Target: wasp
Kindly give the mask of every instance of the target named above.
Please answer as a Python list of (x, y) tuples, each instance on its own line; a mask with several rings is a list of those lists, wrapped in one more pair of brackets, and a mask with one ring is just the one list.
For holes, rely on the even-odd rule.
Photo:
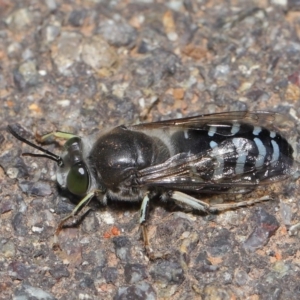
[(82, 199), (71, 214), (62, 220), (58, 227), (57, 232), (61, 229), (66, 220), (72, 217), (93, 198), (97, 197), (102, 204), (106, 205), (108, 199), (122, 201), (141, 202), (141, 206), (139, 222), (141, 226), (146, 249), (150, 249), (145, 227), (147, 211), (151, 199), (158, 196), (165, 201), (172, 200), (196, 210), (207, 213), (249, 205), (271, 198), (267, 196), (257, 199), (232, 203), (209, 204), (199, 199), (194, 195), (205, 193), (217, 194), (228, 193), (242, 194), (251, 192), (258, 186), (268, 184), (287, 179), (299, 169), (293, 156), (294, 151), (291, 145), (277, 128), (285, 124), (286, 118), (282, 115), (271, 112), (260, 111), (256, 112), (237, 111), (204, 115), (129, 126), (120, 126), (82, 138), (73, 134), (57, 131), (45, 135), (40, 139), (44, 140), (51, 136), (66, 139), (63, 154), (59, 156), (23, 138), (16, 126), (8, 126), (8, 131), (19, 140), (44, 153), (42, 154), (22, 153), (26, 155), (49, 158), (57, 163), (57, 180), (59, 187)]

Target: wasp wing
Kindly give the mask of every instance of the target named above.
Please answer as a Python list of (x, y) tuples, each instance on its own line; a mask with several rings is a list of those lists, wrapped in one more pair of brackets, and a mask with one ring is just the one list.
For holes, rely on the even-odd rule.
[(187, 129), (192, 129), (203, 128), (203, 126), (211, 126), (222, 127), (227, 126), (234, 123), (244, 123), (251, 124), (254, 126), (261, 126), (267, 128), (271, 130), (273, 129), (281, 131), (290, 131), (290, 129), (295, 128), (295, 122), (285, 114), (285, 115), (273, 112), (261, 111), (256, 111), (252, 112), (246, 111), (230, 111), (232, 112), (227, 112), (208, 114), (199, 115), (185, 118), (175, 119), (135, 125), (131, 126), (130, 129), (137, 130), (143, 130), (159, 128), (180, 127)]
[[(280, 172), (276, 173), (277, 160), (270, 163), (266, 163), (258, 169), (255, 164), (260, 157), (254, 157), (246, 165), (237, 163), (236, 156), (236, 152), (232, 149), (216, 148), (203, 153), (195, 154), (181, 153), (173, 156), (163, 163), (139, 170), (139, 186), (158, 187), (162, 187), (173, 190), (178, 190), (203, 193), (246, 193), (252, 191), (256, 186), (269, 184), (287, 179), (299, 169), (299, 165), (295, 162), (284, 175)], [(227, 171), (224, 171), (221, 161), (226, 157), (226, 161)], [(238, 169), (243, 167), (243, 172), (239, 173), (233, 172)], [(263, 174), (272, 174), (269, 176)]]

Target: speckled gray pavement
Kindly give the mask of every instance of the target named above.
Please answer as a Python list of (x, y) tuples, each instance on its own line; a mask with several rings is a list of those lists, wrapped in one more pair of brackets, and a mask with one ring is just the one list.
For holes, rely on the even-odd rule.
[[(299, 1), (278, 0), (262, 1), (160, 1), (144, 0), (110, 1), (0, 0), (0, 101), (0, 299), (147, 299), (300, 299), (300, 267), (299, 234), (289, 235), (290, 226), (300, 222), (299, 182), (292, 180), (253, 192), (252, 198), (272, 193), (275, 200), (214, 215), (203, 215), (157, 200), (152, 204), (148, 224), (149, 238), (154, 251), (168, 252), (170, 256), (151, 262), (146, 255), (138, 225), (139, 205), (111, 202), (104, 208), (95, 201), (79, 226), (64, 229), (59, 236), (60, 249), (53, 250), (53, 235), (60, 220), (73, 209), (74, 204), (58, 191), (55, 181), (55, 163), (49, 160), (20, 156), (31, 148), (18, 141), (6, 132), (6, 125), (19, 123), (24, 130), (24, 136), (33, 141), (35, 132), (42, 134), (57, 129), (85, 136), (97, 130), (118, 125), (234, 110), (271, 110), (290, 116), (293, 121), (289, 138), (296, 140), (299, 133), (300, 99), (300, 24)], [(61, 144), (51, 143), (45, 146), (55, 153), (60, 153)]]

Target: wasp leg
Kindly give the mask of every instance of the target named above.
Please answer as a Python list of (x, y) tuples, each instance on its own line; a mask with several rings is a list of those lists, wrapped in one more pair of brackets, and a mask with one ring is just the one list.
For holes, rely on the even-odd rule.
[(188, 195), (184, 193), (178, 191), (174, 191), (172, 194), (171, 198), (174, 200), (187, 205), (197, 210), (205, 212), (209, 212), (210, 205), (209, 204), (205, 202)]
[(149, 198), (149, 194), (147, 193), (144, 197), (142, 201), (142, 205), (141, 205), (139, 222), (142, 232), (142, 233), (144, 244), (145, 249), (148, 257), (151, 259), (153, 258), (153, 252), (150, 246), (148, 237), (147, 233), (146, 224), (146, 219), (149, 206), (150, 199)]
[(147, 214), (149, 206), (150, 199), (149, 197), (149, 193), (147, 193), (144, 197), (142, 203), (140, 211), (140, 216), (139, 223), (142, 231), (142, 235), (147, 256), (151, 260), (159, 259), (164, 258), (170, 255), (169, 253), (160, 253), (162, 252), (154, 253), (154, 252), (150, 246), (150, 245), (147, 232), (146, 223)]
[(209, 211), (212, 212), (217, 211), (221, 211), (230, 209), (234, 209), (245, 206), (250, 206), (252, 205), (260, 202), (272, 200), (272, 197), (268, 196), (263, 196), (263, 197), (255, 199), (246, 200), (244, 201), (240, 201), (235, 203), (219, 204), (210, 205), (209, 207)]
[(35, 135), (35, 139), (40, 143), (42, 143), (46, 140), (51, 137), (60, 138), (65, 139), (63, 140), (68, 140), (74, 137), (76, 137), (78, 136), (70, 133), (59, 131), (54, 131), (47, 134), (43, 135), (42, 136), (36, 133)]
[(57, 238), (65, 223), (65, 222), (71, 218), (74, 218), (81, 209), (86, 206), (95, 195), (96, 192), (94, 191), (85, 196), (77, 205), (73, 210), (71, 213), (61, 220), (55, 232), (54, 239), (54, 245), (56, 248), (58, 238)]
[(209, 204), (205, 202), (188, 195), (181, 192), (176, 191), (172, 194), (171, 198), (177, 201), (190, 206), (191, 207), (197, 210), (202, 211), (207, 213), (212, 212), (223, 211), (225, 210), (238, 208), (240, 207), (253, 205), (253, 204), (265, 201), (271, 200), (273, 199), (269, 196), (265, 196), (257, 199), (252, 199), (238, 202), (234, 203), (216, 204)]

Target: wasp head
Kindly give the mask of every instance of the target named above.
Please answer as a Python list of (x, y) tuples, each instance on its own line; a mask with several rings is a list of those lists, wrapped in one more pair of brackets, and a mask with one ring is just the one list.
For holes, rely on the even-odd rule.
[(90, 175), (87, 167), (84, 161), (82, 153), (82, 140), (78, 137), (73, 137), (67, 140), (64, 147), (65, 149), (63, 156), (59, 156), (42, 147), (35, 144), (31, 142), (22, 136), (22, 130), (19, 125), (8, 125), (6, 130), (14, 136), (14, 137), (32, 147), (44, 153), (43, 154), (27, 153), (21, 154), (24, 156), (41, 157), (50, 159), (56, 162), (58, 166), (57, 181), (61, 188), (66, 189), (73, 194), (77, 196), (81, 196), (85, 195), (88, 191), (90, 184)]

